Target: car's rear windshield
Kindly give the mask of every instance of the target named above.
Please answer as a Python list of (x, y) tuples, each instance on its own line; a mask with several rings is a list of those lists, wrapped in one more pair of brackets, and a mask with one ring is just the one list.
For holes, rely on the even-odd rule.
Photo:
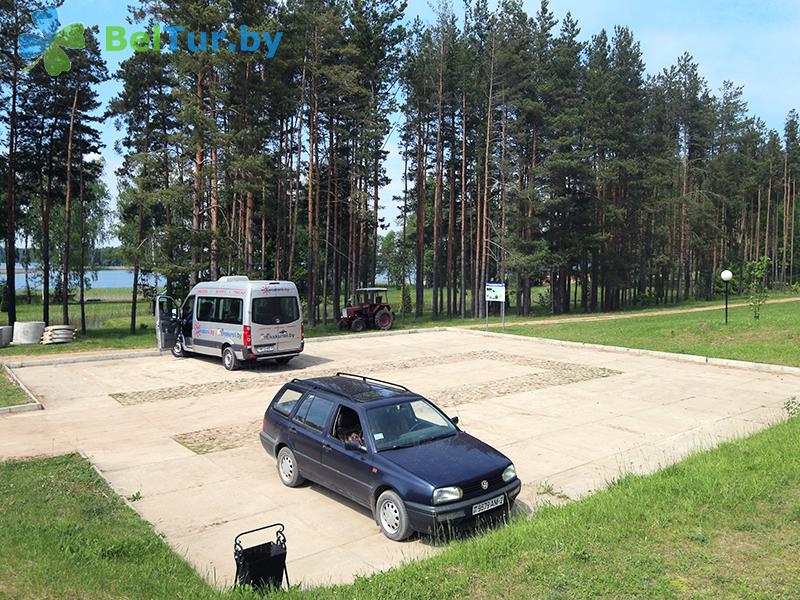
[(457, 431), (451, 421), (429, 402), (423, 399), (418, 399), (374, 408), (367, 410), (367, 418), (371, 435), (378, 451), (418, 445), (443, 437), (453, 435)]
[(296, 296), (272, 296), (270, 297), (253, 298), (252, 302), (251, 319), (253, 323), (267, 325), (285, 324), (297, 321), (300, 317), (298, 302)]

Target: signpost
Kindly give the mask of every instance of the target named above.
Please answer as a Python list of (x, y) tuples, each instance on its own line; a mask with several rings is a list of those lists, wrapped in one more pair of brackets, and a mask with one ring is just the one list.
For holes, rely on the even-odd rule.
[(485, 286), (486, 320), (486, 324), (487, 330), (489, 325), (489, 302), (501, 302), (502, 325), (504, 330), (505, 326), (505, 312), (506, 290), (505, 283), (491, 283), (487, 282)]

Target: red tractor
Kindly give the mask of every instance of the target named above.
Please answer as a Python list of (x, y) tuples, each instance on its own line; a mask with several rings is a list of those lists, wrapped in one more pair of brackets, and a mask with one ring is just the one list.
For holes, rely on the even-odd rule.
[(360, 332), (369, 327), (385, 330), (391, 329), (394, 321), (394, 315), (389, 304), (385, 302), (382, 294), (387, 293), (387, 288), (375, 288), (360, 288), (356, 290), (355, 300), (352, 305), (346, 305), (339, 320), (339, 328), (344, 331), (349, 330), (356, 332)]

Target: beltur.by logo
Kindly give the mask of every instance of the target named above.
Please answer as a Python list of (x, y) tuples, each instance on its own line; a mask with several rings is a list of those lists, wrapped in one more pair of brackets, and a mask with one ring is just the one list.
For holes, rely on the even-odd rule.
[(56, 76), (71, 69), (71, 61), (64, 49), (80, 49), (85, 48), (84, 25), (80, 23), (73, 23), (61, 28), (56, 9), (51, 7), (32, 13), (32, 19), (40, 34), (22, 34), (18, 36), (19, 55), (27, 59), (35, 59), (23, 69), (23, 73), (27, 73), (43, 59), (46, 72), (52, 76)]
[[(238, 41), (228, 40), (228, 34), (224, 31), (205, 32), (187, 31), (187, 27), (182, 25), (174, 25), (163, 27), (155, 25), (151, 32), (139, 31), (134, 32), (129, 36), (124, 26), (106, 26), (105, 31), (105, 51), (122, 51), (130, 47), (134, 52), (149, 50), (161, 51), (163, 44), (162, 34), (168, 35), (168, 46), (171, 51), (187, 50), (191, 52), (210, 52), (215, 53), (223, 49), (233, 52), (255, 52), (262, 48), (267, 58), (274, 58), (282, 37), (282, 32), (269, 33), (250, 30), (247, 25), (238, 26)], [(186, 31), (186, 45), (183, 49), (179, 34)]]
[[(105, 51), (121, 51), (129, 48), (135, 52), (149, 50), (162, 51), (162, 35), (166, 35), (167, 47), (172, 51), (186, 50), (190, 52), (217, 52), (223, 49), (233, 52), (255, 52), (262, 50), (267, 58), (274, 58), (283, 35), (282, 32), (260, 32), (249, 29), (247, 25), (241, 25), (234, 31), (236, 39), (228, 40), (228, 31), (205, 32), (187, 31), (187, 26), (173, 25), (162, 27), (154, 24), (151, 31), (134, 31), (129, 36), (125, 26), (105, 26)], [(19, 55), (26, 59), (35, 59), (24, 68), (23, 73), (27, 73), (42, 61), (48, 74), (54, 76), (70, 70), (72, 65), (65, 49), (85, 49), (84, 24), (75, 22), (61, 28), (56, 8), (51, 7), (31, 13), (32, 20), (39, 32), (35, 34), (20, 34), (18, 38)]]

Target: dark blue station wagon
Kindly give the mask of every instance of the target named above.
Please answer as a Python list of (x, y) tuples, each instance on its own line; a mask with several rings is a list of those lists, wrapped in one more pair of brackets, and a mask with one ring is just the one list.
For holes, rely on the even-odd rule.
[(295, 487), (309, 479), (371, 509), (384, 535), (393, 540), (403, 540), (416, 531), (427, 533), (473, 526), (479, 521), (503, 516), (509, 511), (521, 488), (514, 466), (502, 453), (457, 428), (457, 418), (451, 419), (428, 400), (402, 386), (361, 376), (340, 373), (334, 376), (291, 381), (280, 390), (266, 410), (260, 439), (265, 450), (276, 459), (279, 477), (286, 486)]

